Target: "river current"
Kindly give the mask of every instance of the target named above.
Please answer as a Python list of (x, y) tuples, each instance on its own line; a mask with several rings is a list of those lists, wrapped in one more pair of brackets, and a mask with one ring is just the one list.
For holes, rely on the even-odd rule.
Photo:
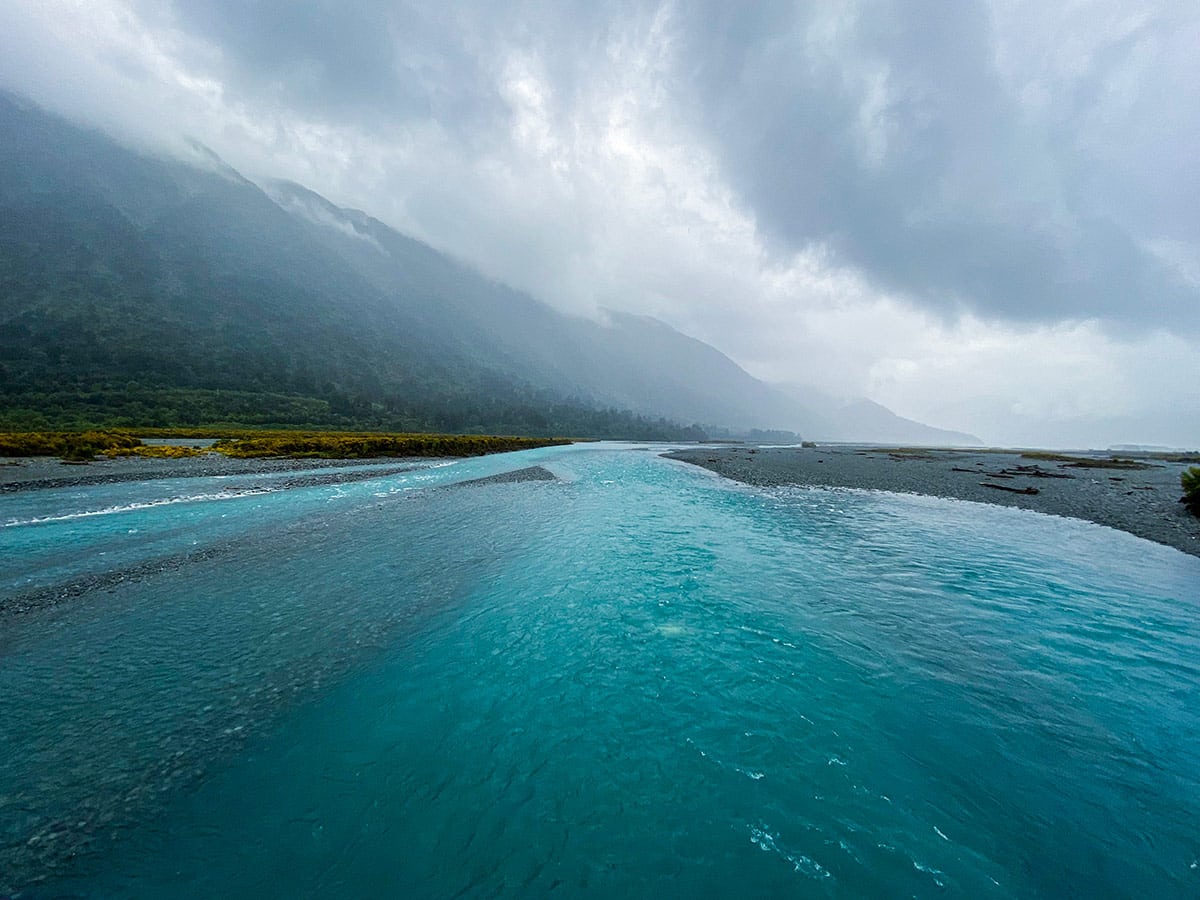
[[(0, 498), (0, 602), (29, 608), (0, 618), (0, 894), (21, 897), (927, 897), (1200, 897), (1200, 559), (1095, 525), (993, 506), (869, 492), (747, 488), (633, 445), (552, 448), (432, 465), (352, 483), (285, 488), (281, 475), (196, 478), (24, 492)], [(466, 483), (539, 465), (553, 480)]]

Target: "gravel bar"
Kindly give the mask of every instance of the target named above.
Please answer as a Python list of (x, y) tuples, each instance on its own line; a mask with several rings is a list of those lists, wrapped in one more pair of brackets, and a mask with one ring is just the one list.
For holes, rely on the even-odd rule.
[[(1189, 513), (1181, 502), (1180, 475), (1190, 464), (1143, 460), (1147, 467), (1132, 469), (1080, 468), (1065, 462), (1025, 458), (1017, 451), (930, 450), (893, 452), (884, 449), (848, 446), (790, 447), (758, 447), (747, 445), (679, 450), (665, 455), (709, 469), (721, 475), (754, 486), (796, 485), (820, 488), (852, 488), (928, 495), (1017, 507), (1094, 522), (1200, 556), (1200, 519)], [(1023, 493), (1032, 487), (1037, 493)]]
[(426, 457), (414, 458), (385, 457), (360, 459), (284, 458), (231, 458), (215, 452), (198, 456), (173, 459), (163, 458), (120, 457), (112, 459), (103, 458), (87, 463), (64, 463), (52, 458), (38, 457), (0, 460), (0, 494), (30, 490), (64, 488), (175, 478), (265, 474), (293, 471), (370, 466), (403, 463), (414, 465), (427, 465), (438, 460)]

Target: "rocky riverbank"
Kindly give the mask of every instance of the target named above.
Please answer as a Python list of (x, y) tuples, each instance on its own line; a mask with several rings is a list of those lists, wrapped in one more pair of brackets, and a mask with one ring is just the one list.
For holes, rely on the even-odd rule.
[(825, 488), (851, 488), (922, 494), (1024, 508), (1054, 515), (1073, 517), (1111, 527), (1200, 556), (1200, 520), (1181, 504), (1180, 474), (1189, 464), (1152, 459), (1138, 460), (1130, 467), (1106, 468), (1078, 464), (1067, 458), (1032, 458), (1015, 451), (927, 450), (890, 451), (885, 449), (845, 446), (786, 448), (731, 446), (681, 450), (667, 455), (711, 470), (727, 477), (756, 486), (797, 485)]
[(406, 458), (332, 459), (232, 458), (216, 452), (191, 457), (175, 458), (154, 458), (132, 457), (102, 458), (86, 463), (68, 463), (49, 457), (0, 458), (0, 494), (33, 489), (75, 487), (157, 479), (262, 474), (319, 469), (352, 469), (367, 466), (378, 468), (381, 464), (428, 464), (430, 459)]

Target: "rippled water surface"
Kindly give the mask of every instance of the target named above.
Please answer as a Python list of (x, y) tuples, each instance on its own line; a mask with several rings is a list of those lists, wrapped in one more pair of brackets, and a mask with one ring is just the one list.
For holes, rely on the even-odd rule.
[[(0, 617), (0, 894), (35, 897), (950, 896), (1200, 897), (1200, 560), (1101, 527), (1009, 509), (876, 493), (748, 489), (642, 449), (601, 445), (541, 450), (433, 466), (363, 482), (283, 489), (266, 477), (208, 478), (34, 492), (0, 498), (0, 598), (21, 598), (31, 611)], [(461, 485), (463, 481), (541, 464), (558, 480)], [(49, 605), (68, 583), (74, 596)]]

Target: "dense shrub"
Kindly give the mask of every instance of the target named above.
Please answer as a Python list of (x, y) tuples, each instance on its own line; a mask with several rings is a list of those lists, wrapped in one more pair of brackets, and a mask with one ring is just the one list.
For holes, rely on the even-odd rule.
[(1055, 461), (1063, 463), (1068, 467), (1083, 468), (1116, 469), (1133, 470), (1154, 468), (1153, 464), (1130, 459), (1111, 457), (1104, 458), (1088, 456), (1079, 456), (1043, 451), (1031, 451), (1020, 454), (1022, 458), (1043, 461)]
[(0, 456), (18, 457), (41, 456), (57, 456), (67, 460), (77, 461), (92, 460), (97, 454), (130, 449), (140, 446), (140, 440), (127, 432), (101, 431), (85, 431), (81, 432), (22, 432), (0, 433)]
[[(161, 429), (147, 429), (146, 437), (213, 437), (218, 439), (210, 450), (235, 458), (280, 457), (347, 458), (472, 456), (570, 443), (568, 439), (497, 436), (395, 433), (270, 431), (242, 429)], [(194, 456), (210, 451), (183, 446), (146, 446), (132, 433), (115, 431), (78, 432), (0, 432), (0, 457), (57, 456), (70, 461), (93, 460), (97, 455), (177, 458)]]
[(416, 456), (428, 457), (445, 456), (471, 456), (569, 443), (568, 440), (477, 435), (390, 434), (275, 432), (217, 441), (213, 449), (232, 457), (292, 457), (359, 458)]
[(1194, 514), (1200, 516), (1200, 466), (1193, 466), (1183, 472), (1181, 476), (1181, 483), (1184, 493), (1183, 501)]

